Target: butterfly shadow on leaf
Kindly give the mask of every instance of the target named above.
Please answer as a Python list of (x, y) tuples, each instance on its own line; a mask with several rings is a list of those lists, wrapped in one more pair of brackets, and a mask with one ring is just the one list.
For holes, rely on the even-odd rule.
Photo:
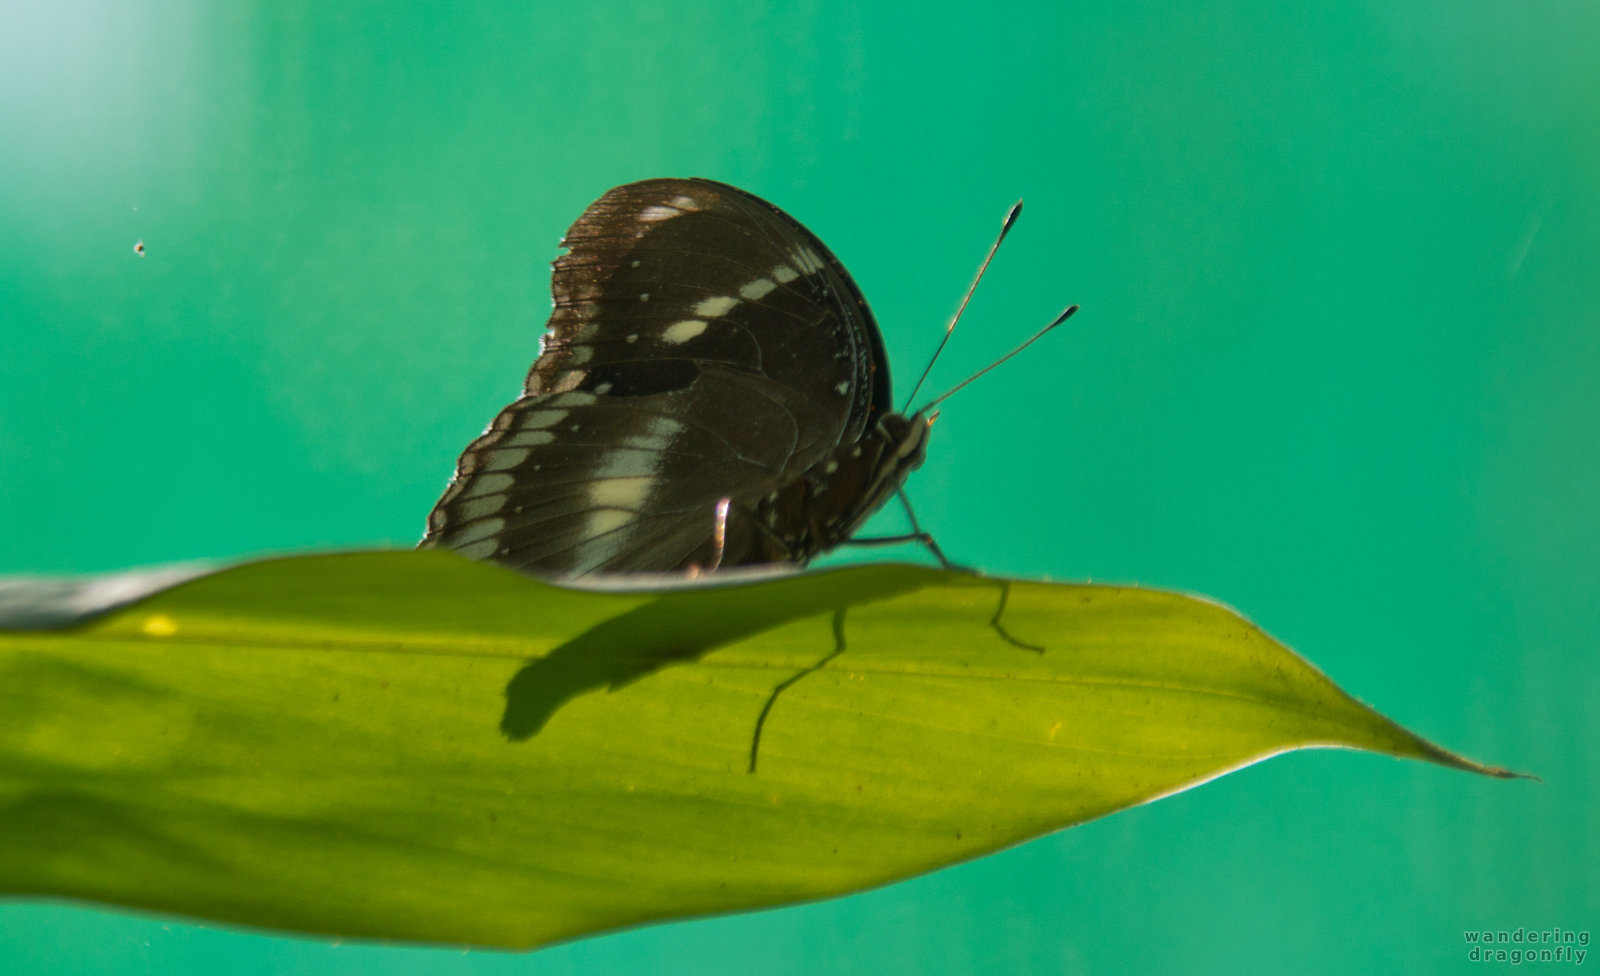
[[(777, 685), (759, 714), (752, 739), (752, 773), (762, 726), (781, 692), (827, 664), (845, 650), (844, 621), (849, 608), (890, 598), (959, 578), (939, 571), (887, 564), (865, 572), (806, 574), (759, 587), (731, 586), (670, 592), (632, 610), (602, 622), (522, 667), (507, 684), (501, 731), (510, 742), (522, 742), (538, 735), (565, 703), (586, 692), (599, 689), (616, 690), (672, 664), (695, 661), (715, 649), (793, 621), (827, 614), (833, 618), (834, 646), (811, 665)], [(1005, 643), (1034, 652), (1043, 650), (1013, 638), (1000, 622), (1010, 590), (1009, 581), (964, 578), (999, 588), (1000, 598), (991, 625)]]

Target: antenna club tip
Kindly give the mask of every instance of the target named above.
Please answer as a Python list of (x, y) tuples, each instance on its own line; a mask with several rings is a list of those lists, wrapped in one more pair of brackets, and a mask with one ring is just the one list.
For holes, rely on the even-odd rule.
[(1053, 328), (1063, 323), (1074, 315), (1081, 307), (1077, 304), (1072, 304), (1063, 311), (1054, 321), (1049, 328)]
[(1019, 217), (1023, 207), (1023, 201), (1019, 199), (1008, 211), (1003, 221), (1002, 233), (1009, 230)]

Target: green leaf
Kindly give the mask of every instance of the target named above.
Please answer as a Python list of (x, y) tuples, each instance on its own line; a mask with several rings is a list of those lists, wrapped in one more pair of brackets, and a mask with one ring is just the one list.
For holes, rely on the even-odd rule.
[(1162, 796), (1287, 749), (1346, 745), (1502, 776), (1427, 743), (1347, 696), (1318, 671), (1231, 611), (1202, 599), (1136, 588), (1013, 582), (900, 566), (868, 566), (748, 584), (630, 593), (565, 590), (440, 552), (351, 554), (265, 561), (217, 572), (70, 629), (0, 633), (0, 891), (77, 897), (254, 925), (342, 935), (521, 947), (651, 920), (754, 908), (846, 893), (923, 872)]

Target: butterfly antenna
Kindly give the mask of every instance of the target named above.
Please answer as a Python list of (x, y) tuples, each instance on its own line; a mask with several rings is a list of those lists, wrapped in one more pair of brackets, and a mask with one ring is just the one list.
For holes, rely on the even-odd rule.
[(977, 286), (1004, 239), (1018, 218), (1023, 207), (1020, 199), (1008, 212), (1004, 219), (1001, 229), (996, 239), (989, 249), (975, 276), (947, 327), (944, 335), (915, 385), (906, 399), (902, 412), (911, 404), (948, 341), (962, 314), (970, 301)]
[(1079, 310), (1079, 306), (1075, 304), (1067, 308), (1053, 321), (1013, 350), (923, 406), (917, 411), (918, 415), (925, 413), (932, 408), (950, 397), (976, 380), (1017, 355), (1051, 331), (1065, 322)]

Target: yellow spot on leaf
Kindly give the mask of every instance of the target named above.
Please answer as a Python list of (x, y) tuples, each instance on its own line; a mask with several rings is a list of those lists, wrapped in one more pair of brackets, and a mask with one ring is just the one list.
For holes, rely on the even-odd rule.
[(178, 625), (171, 617), (164, 614), (153, 614), (144, 621), (142, 629), (145, 634), (155, 637), (168, 637), (174, 635), (178, 630)]

